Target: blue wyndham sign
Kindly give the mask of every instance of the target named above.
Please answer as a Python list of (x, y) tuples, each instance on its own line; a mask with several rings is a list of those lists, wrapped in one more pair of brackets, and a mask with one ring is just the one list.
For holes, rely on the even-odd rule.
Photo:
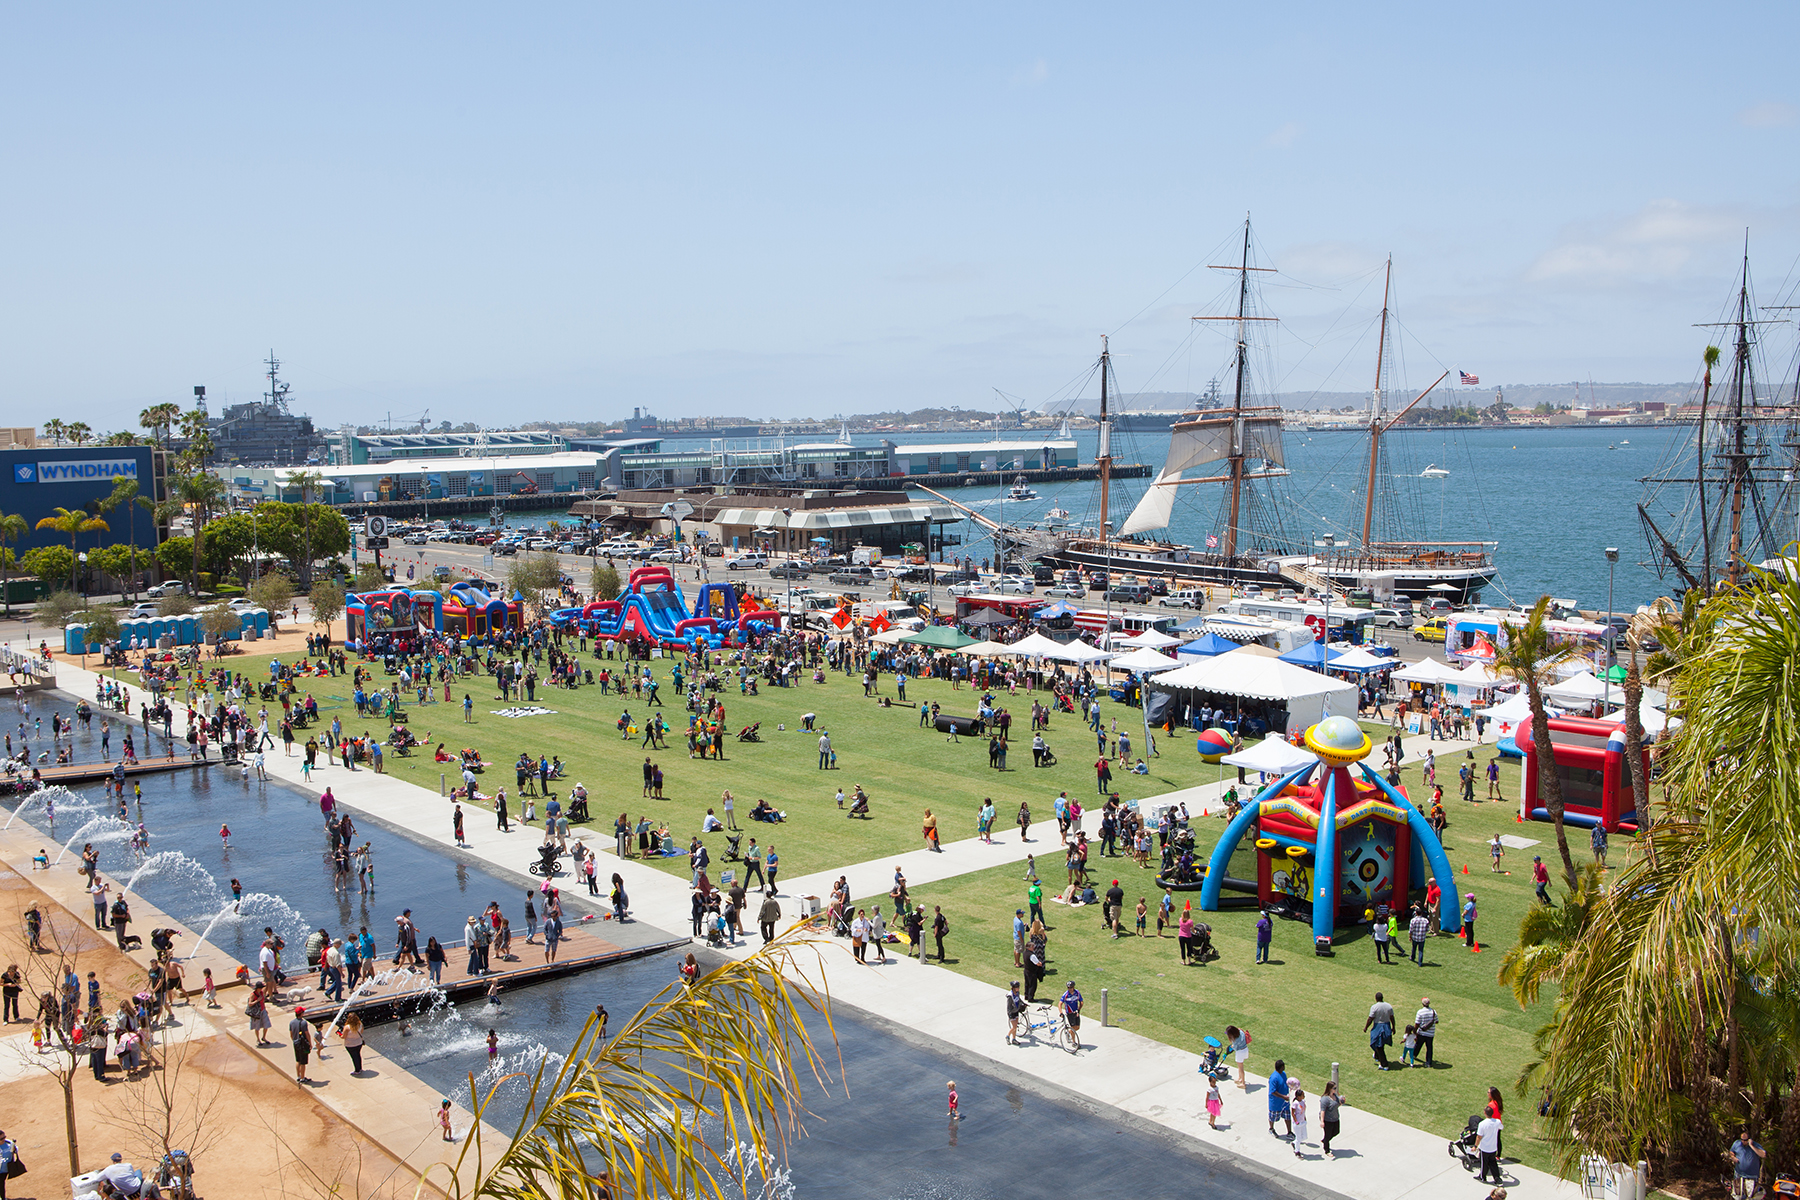
[(116, 476), (132, 479), (138, 478), (138, 464), (136, 459), (119, 459), (41, 461), (35, 464), (23, 462), (14, 463), (14, 482), (18, 484), (72, 482), (95, 480), (109, 480)]

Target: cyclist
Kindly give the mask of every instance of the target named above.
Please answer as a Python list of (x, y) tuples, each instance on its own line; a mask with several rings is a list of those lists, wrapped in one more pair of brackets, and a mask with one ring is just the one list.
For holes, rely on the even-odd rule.
[(1083, 998), (1071, 980), (1060, 997), (1058, 1002), (1073, 1049), (1078, 1051), (1080, 1047), (1080, 1015), (1083, 1003)]

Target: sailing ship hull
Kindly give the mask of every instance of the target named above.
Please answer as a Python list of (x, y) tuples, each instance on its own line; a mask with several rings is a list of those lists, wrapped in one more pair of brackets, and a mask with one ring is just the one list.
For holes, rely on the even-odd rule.
[(1066, 544), (1042, 556), (1059, 566), (1084, 570), (1157, 575), (1196, 584), (1236, 587), (1251, 585), (1277, 589), (1293, 585), (1263, 561), (1241, 558), (1231, 561), (1217, 555), (1197, 554), (1185, 545), (1150, 542), (1115, 542), (1105, 545), (1096, 541), (1084, 540)]

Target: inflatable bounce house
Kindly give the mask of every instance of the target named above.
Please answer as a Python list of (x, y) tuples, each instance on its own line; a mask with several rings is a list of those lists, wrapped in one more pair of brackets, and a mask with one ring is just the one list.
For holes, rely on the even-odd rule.
[(1439, 923), (1446, 933), (1460, 930), (1460, 905), (1451, 866), (1431, 826), (1404, 794), (1362, 763), (1372, 744), (1353, 718), (1333, 715), (1306, 730), (1305, 747), (1319, 759), (1278, 779), (1240, 809), (1213, 850), (1201, 886), (1201, 909), (1219, 910), (1223, 888), (1239, 882), (1226, 879), (1231, 858), (1246, 834), (1254, 836), (1257, 868), (1255, 887), (1259, 904), (1283, 915), (1311, 921), (1317, 953), (1328, 953), (1337, 926), (1367, 926), (1367, 912), (1388, 905), (1404, 914), (1415, 890), (1422, 890), (1428, 866), (1443, 891)]
[(346, 596), (346, 642), (359, 648), (368, 634), (377, 631), (455, 633), (469, 638), (523, 628), (522, 597), (506, 600), (490, 594), (479, 583), (464, 581), (454, 584), (447, 596), (434, 589), (392, 588)]
[(601, 641), (643, 640), (665, 648), (697, 648), (702, 644), (713, 649), (743, 642), (753, 631), (771, 632), (779, 627), (779, 613), (763, 607), (752, 597), (741, 597), (730, 583), (708, 583), (701, 588), (691, 612), (670, 568), (663, 564), (651, 564), (632, 569), (626, 590), (615, 600), (593, 601), (581, 607), (557, 610), (550, 619), (561, 628), (576, 628)]
[[(1547, 718), (1553, 765), (1561, 781), (1566, 823), (1586, 827), (1601, 825), (1609, 832), (1637, 833), (1639, 827), (1631, 772), (1649, 770), (1648, 737), (1640, 760), (1634, 765), (1627, 756), (1624, 723), (1568, 716)], [(1550, 816), (1539, 800), (1539, 751), (1533, 719), (1526, 717), (1513, 737), (1524, 758), (1520, 816), (1526, 820), (1548, 821)]]

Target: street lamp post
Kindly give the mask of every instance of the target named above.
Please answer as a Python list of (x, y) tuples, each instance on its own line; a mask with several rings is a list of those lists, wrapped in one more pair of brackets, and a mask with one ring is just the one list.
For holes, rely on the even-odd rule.
[(1612, 620), (1613, 616), (1613, 591), (1614, 577), (1620, 553), (1617, 547), (1609, 547), (1604, 550), (1609, 569), (1607, 623), (1607, 659), (1603, 672), (1603, 710), (1610, 707), (1610, 674), (1616, 654), (1615, 645), (1616, 630)]

